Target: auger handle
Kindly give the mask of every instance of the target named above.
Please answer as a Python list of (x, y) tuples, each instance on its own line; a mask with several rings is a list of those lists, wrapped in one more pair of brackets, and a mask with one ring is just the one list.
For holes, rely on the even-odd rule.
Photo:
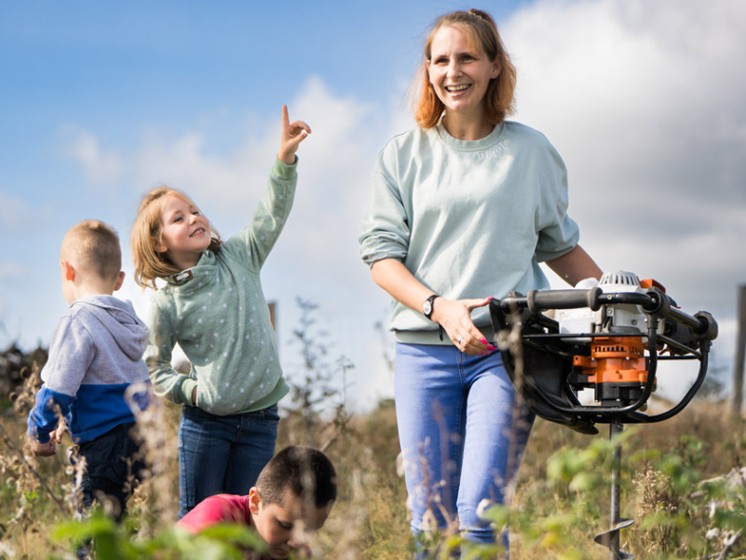
[(551, 309), (565, 309), (582, 308), (587, 307), (594, 311), (600, 308), (599, 296), (603, 293), (601, 288), (597, 286), (589, 289), (573, 289), (551, 290), (546, 291), (534, 290), (529, 291), (527, 298), (527, 306), (530, 311), (535, 313)]
[(639, 305), (644, 312), (653, 316), (665, 318), (688, 327), (698, 340), (712, 340), (718, 336), (718, 325), (708, 312), (699, 312), (692, 316), (677, 308), (675, 303), (669, 296), (654, 288), (648, 289), (646, 293), (628, 292), (613, 292), (605, 293), (600, 286), (587, 289), (531, 290), (526, 296), (512, 294), (498, 301), (499, 308), (505, 313), (526, 308), (533, 314), (539, 314), (544, 311), (554, 309), (564, 309), (589, 308), (595, 312), (603, 305), (617, 305), (622, 304)]

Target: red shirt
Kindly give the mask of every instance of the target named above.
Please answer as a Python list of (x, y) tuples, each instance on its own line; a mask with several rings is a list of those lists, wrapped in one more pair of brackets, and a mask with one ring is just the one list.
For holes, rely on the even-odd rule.
[(206, 498), (178, 521), (177, 526), (184, 528), (193, 533), (197, 533), (209, 526), (223, 522), (245, 524), (252, 527), (252, 521), (249, 506), (249, 499), (248, 495), (219, 494)]

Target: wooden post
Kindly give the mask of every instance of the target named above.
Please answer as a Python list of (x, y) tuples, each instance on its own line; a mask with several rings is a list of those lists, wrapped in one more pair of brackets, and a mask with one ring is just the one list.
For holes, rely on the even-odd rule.
[(274, 302), (269, 302), (268, 305), (271, 323), (274, 330), (276, 331), (276, 310), (277, 304)]
[(744, 383), (744, 365), (746, 349), (746, 284), (739, 285), (738, 298), (738, 316), (737, 337), (736, 356), (734, 370), (733, 399), (733, 415), (737, 418), (741, 418)]

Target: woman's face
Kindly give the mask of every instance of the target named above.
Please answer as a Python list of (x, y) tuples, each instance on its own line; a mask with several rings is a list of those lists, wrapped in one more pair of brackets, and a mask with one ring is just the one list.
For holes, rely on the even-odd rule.
[(428, 66), (429, 80), (437, 96), (445, 106), (447, 113), (472, 118), (480, 118), (483, 114), (485, 94), (491, 80), (498, 77), (500, 71), (499, 62), (489, 60), (477, 40), (462, 28), (455, 26), (443, 26), (435, 32), (431, 44)]

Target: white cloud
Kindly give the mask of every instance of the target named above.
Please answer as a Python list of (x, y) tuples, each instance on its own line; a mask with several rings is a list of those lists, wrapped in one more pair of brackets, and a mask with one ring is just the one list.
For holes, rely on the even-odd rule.
[(606, 0), (595, 2), (541, 2), (520, 14), (506, 30), (519, 68), (519, 116), (535, 123), (560, 145), (567, 159), (577, 163), (572, 170), (576, 178), (600, 185), (624, 185), (628, 193), (658, 199), (656, 186), (669, 190), (675, 185), (679, 195), (699, 197), (704, 189), (732, 202), (746, 203), (746, 190), (732, 181), (743, 179), (746, 166), (739, 155), (746, 140), (746, 107), (741, 103), (746, 86), (746, 75), (737, 71), (746, 43), (742, 30), (746, 24), (746, 5), (741, 3), (677, 1), (651, 2)]
[(110, 183), (121, 178), (125, 172), (122, 157), (112, 151), (103, 150), (97, 137), (88, 131), (70, 128), (64, 131), (65, 143), (63, 154), (79, 162), (87, 180), (93, 186)]
[(582, 242), (605, 268), (628, 268), (644, 276), (655, 275), (684, 306), (704, 304), (725, 318), (733, 314), (736, 283), (746, 281), (746, 261), (740, 256), (746, 232), (746, 110), (746, 75), (737, 68), (746, 49), (746, 4), (729, 2), (603, 0), (570, 2), (541, 1), (522, 11), (502, 29), (519, 71), (518, 119), (539, 128), (558, 146), (568, 165), (571, 186), (571, 213), (581, 223)]

